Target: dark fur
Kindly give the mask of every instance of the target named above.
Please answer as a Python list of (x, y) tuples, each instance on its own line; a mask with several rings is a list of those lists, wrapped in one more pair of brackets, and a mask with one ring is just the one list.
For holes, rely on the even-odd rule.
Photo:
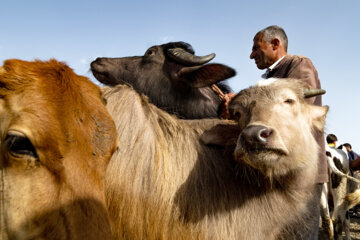
[(350, 162), (350, 168), (354, 171), (360, 170), (360, 157), (358, 157), (358, 158)]

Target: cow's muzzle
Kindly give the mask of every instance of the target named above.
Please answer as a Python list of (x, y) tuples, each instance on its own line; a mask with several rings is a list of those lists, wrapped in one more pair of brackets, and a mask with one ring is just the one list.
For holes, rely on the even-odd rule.
[(281, 155), (286, 155), (289, 153), (282, 139), (275, 129), (266, 126), (260, 125), (250, 125), (244, 129), (240, 135), (239, 142), (241, 151), (243, 152), (256, 154), (257, 153), (266, 151), (269, 152), (274, 152)]
[(264, 126), (258, 125), (251, 125), (253, 126), (249, 126), (242, 131), (240, 138), (240, 142), (243, 147), (248, 149), (261, 148), (268, 143), (269, 138), (273, 135), (273, 130)]

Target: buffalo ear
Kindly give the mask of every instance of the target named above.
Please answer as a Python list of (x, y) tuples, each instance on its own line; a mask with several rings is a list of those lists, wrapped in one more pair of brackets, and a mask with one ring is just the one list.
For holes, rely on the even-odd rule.
[(312, 121), (314, 128), (320, 131), (323, 131), (324, 128), (326, 115), (329, 109), (329, 107), (327, 106), (321, 106), (311, 105), (311, 115)]
[(230, 124), (219, 124), (204, 132), (201, 137), (201, 140), (204, 144), (209, 145), (218, 145), (222, 146), (235, 145), (239, 136), (241, 131), (238, 125), (236, 124), (232, 124), (228, 123)]
[(209, 64), (205, 65), (192, 67), (185, 67), (180, 70), (178, 74), (187, 84), (195, 88), (207, 87), (231, 77), (232, 77), (236, 74), (235, 70), (227, 66), (220, 64)]

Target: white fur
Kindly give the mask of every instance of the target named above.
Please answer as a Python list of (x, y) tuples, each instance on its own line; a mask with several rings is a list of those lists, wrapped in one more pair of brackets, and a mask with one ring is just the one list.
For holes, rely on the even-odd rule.
[(259, 80), (256, 84), (256, 86), (267, 86), (273, 83), (279, 79), (277, 78), (270, 78), (268, 79), (263, 79)]

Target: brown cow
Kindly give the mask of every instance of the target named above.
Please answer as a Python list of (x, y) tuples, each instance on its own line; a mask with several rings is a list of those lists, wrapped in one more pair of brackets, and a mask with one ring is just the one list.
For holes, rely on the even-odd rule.
[[(117, 238), (134, 239), (293, 239), (296, 229), (301, 226), (300, 230), (306, 232), (307, 203), (312, 200), (312, 191), (315, 184), (318, 150), (316, 142), (312, 135), (312, 128), (322, 129), (327, 108), (309, 105), (304, 100), (304, 83), (293, 80), (279, 80), (271, 85), (246, 89), (237, 95), (230, 106), (233, 115), (238, 117), (238, 124), (220, 120), (180, 120), (148, 103), (147, 98), (139, 95), (129, 87), (120, 85), (111, 89), (104, 89), (108, 110), (116, 122), (119, 144), (119, 148), (110, 161), (106, 176), (106, 195), (112, 226)], [(218, 145), (214, 147), (203, 142)], [(235, 146), (235, 162), (233, 157)], [(225, 144), (231, 147), (221, 147)]]
[(358, 157), (358, 158), (350, 162), (350, 168), (355, 171), (360, 170), (360, 157)]
[(86, 78), (77, 75), (67, 66), (54, 60), (45, 62), (39, 61), (29, 62), (17, 60), (6, 60), (0, 70), (0, 142), (1, 146), (0, 163), (0, 197), (1, 201), (0, 210), (0, 239), (107, 239), (111, 238), (110, 226), (105, 204), (103, 180), (107, 164), (116, 146), (115, 126), (102, 101), (100, 89)]

